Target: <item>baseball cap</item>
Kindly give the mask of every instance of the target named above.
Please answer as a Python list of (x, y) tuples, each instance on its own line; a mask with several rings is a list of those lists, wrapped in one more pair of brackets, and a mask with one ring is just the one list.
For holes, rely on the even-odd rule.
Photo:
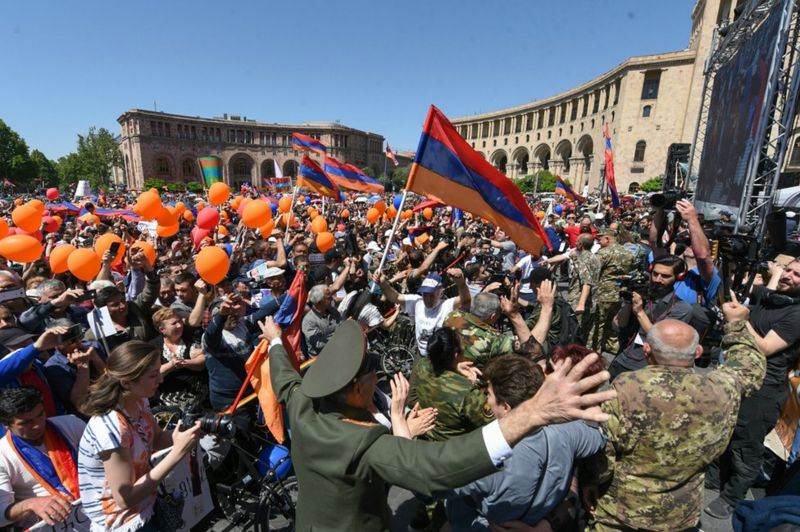
[(376, 242), (372, 241), (366, 246), (366, 250), (372, 252), (376, 251), (380, 251), (380, 247)]
[(440, 275), (435, 273), (431, 273), (423, 281), (418, 289), (418, 293), (423, 294), (428, 294), (435, 293), (438, 289), (442, 287), (442, 279)]
[(13, 348), (33, 339), (35, 335), (27, 333), (22, 329), (14, 327), (0, 330), (0, 344), (9, 348)]

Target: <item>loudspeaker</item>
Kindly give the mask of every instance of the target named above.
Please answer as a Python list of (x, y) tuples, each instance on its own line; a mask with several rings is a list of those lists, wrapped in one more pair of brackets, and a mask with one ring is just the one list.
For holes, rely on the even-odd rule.
[[(691, 144), (685, 143), (674, 143), (669, 146), (666, 161), (666, 166), (664, 174), (664, 187), (675, 185), (676, 171), (676, 167), (678, 163), (687, 164), (688, 162), (691, 149)], [(679, 187), (682, 185), (682, 180), (684, 177), (682, 173), (677, 183)]]

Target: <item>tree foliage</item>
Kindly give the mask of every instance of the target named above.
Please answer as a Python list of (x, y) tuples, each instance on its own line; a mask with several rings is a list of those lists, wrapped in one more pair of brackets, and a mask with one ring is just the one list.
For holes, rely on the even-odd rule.
[(204, 188), (202, 184), (196, 181), (191, 181), (186, 184), (186, 187), (187, 191), (196, 194), (203, 192)]
[(81, 180), (89, 180), (92, 187), (107, 186), (111, 181), (113, 168), (122, 166), (123, 164), (116, 137), (109, 131), (104, 128), (91, 127), (86, 135), (78, 135), (77, 151), (59, 159), (58, 164), (58, 173), (63, 185)]
[(24, 139), (7, 125), (4, 121), (0, 120), (0, 179), (8, 179), (16, 185), (30, 186), (34, 181), (38, 172), (38, 168), (35, 162), (30, 157), (28, 146)]
[(663, 176), (656, 176), (646, 181), (641, 184), (640, 189), (643, 192), (657, 192), (663, 190)]
[(384, 185), (387, 192), (397, 191), (401, 190), (405, 187), (410, 170), (410, 166), (408, 166), (395, 168), (388, 176), (382, 176), (377, 179)]
[(143, 183), (143, 190), (148, 190), (152, 188), (156, 188), (157, 190), (161, 191), (164, 186), (166, 186), (166, 180), (159, 178), (146, 178)]
[[(530, 193), (555, 192), (556, 177), (547, 170), (541, 170), (535, 174), (525, 176), (515, 181), (516, 184), (521, 191), (525, 193)], [(568, 179), (563, 180), (571, 187), (572, 185)]]

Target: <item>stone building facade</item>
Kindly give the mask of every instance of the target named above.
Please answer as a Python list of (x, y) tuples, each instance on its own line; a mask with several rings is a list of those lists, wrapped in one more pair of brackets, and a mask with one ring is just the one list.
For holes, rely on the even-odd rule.
[(570, 180), (575, 191), (598, 189), (605, 172), (603, 141), (604, 124), (608, 124), (613, 150), (617, 188), (621, 193), (636, 190), (642, 181), (664, 174), (669, 146), (674, 143), (691, 143), (694, 137), (701, 100), (704, 77), (704, 65), (710, 51), (715, 26), (733, 18), (735, 8), (746, 0), (698, 0), (691, 13), (692, 27), (687, 48), (681, 51), (629, 58), (613, 69), (580, 86), (545, 99), (493, 112), (457, 118), (452, 121), (460, 134), (485, 158), (512, 179), (535, 173), (542, 168)]
[[(223, 160), (223, 178), (226, 183), (236, 186), (247, 183), (259, 186), (263, 178), (275, 177), (274, 162), (278, 164), (285, 176), (296, 176), (303, 154), (292, 149), (291, 136), (294, 131), (314, 137), (326, 145), (330, 156), (361, 168), (369, 166), (377, 173), (384, 169), (383, 136), (348, 127), (338, 123), (310, 123), (299, 125), (261, 123), (245, 117), (224, 115), (220, 118), (204, 118), (133, 109), (122, 114), (118, 119), (121, 129), (120, 149), (123, 155), (125, 182), (129, 189), (142, 190), (145, 178), (160, 178), (170, 182), (188, 182), (201, 180), (198, 157), (213, 155)], [(320, 157), (312, 154), (320, 164)]]

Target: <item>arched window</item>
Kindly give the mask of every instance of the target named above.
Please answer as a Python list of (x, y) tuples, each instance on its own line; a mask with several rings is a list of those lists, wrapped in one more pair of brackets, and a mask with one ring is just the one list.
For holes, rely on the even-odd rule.
[(165, 157), (159, 157), (156, 161), (156, 171), (159, 176), (169, 176), (171, 172), (170, 171), (170, 167), (169, 160)]
[(652, 109), (652, 106), (648, 105), (647, 105), (643, 107), (642, 112), (642, 117), (650, 117)]
[(182, 166), (182, 172), (184, 177), (195, 176), (195, 171), (193, 161), (190, 159), (184, 159)]
[(634, 156), (633, 161), (636, 162), (643, 162), (645, 157), (646, 145), (646, 141), (640, 141), (636, 143)]
[(790, 163), (791, 166), (800, 166), (800, 136), (795, 140), (792, 152)]

